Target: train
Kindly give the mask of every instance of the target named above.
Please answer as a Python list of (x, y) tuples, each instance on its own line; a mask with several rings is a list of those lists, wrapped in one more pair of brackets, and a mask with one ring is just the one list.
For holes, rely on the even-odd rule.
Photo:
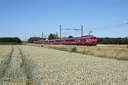
[(58, 44), (67, 45), (85, 45), (92, 46), (93, 44), (93, 46), (97, 45), (97, 37), (92, 35), (88, 35), (79, 37), (67, 38), (55, 39), (49, 40), (45, 40), (35, 41), (32, 43), (37, 44), (47, 44), (60, 45)]

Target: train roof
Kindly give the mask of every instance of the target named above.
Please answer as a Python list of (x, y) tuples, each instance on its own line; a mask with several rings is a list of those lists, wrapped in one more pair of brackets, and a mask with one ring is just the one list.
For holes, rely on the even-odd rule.
[(86, 35), (84, 36), (80, 36), (83, 37), (96, 37), (92, 35)]

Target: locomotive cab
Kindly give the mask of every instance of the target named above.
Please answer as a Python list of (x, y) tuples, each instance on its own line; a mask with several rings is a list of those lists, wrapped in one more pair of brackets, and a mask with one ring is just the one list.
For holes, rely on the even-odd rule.
[(93, 36), (88, 38), (89, 44), (90, 45), (96, 45), (97, 43), (97, 38)]
[(81, 36), (80, 42), (81, 41), (83, 45), (96, 45), (97, 43), (97, 38), (95, 36), (89, 35), (85, 35), (87, 36)]

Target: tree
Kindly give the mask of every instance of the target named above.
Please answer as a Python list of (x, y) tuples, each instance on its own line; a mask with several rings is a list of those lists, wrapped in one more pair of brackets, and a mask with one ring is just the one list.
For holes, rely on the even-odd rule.
[(53, 39), (57, 39), (58, 37), (58, 35), (50, 33), (49, 37), (48, 38), (49, 40)]
[(68, 38), (72, 38), (74, 37), (70, 35)]
[(13, 42), (22, 43), (22, 41), (17, 37), (16, 37), (12, 39), (15, 41)]
[(39, 37), (31, 37), (28, 39), (28, 43), (33, 43), (33, 41), (37, 41), (43, 39)]

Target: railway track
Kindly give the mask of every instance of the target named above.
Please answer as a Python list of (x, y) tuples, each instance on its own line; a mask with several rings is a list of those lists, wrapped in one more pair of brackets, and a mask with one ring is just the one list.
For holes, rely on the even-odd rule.
[(25, 56), (23, 54), (21, 49), (15, 46), (13, 47), (12, 48), (12, 49), (8, 56), (8, 58), (4, 63), (2, 66), (2, 71), (0, 72), (2, 72), (0, 76), (0, 85), (32, 85), (32, 75), (30, 70), (29, 69), (29, 68), (26, 63)]

